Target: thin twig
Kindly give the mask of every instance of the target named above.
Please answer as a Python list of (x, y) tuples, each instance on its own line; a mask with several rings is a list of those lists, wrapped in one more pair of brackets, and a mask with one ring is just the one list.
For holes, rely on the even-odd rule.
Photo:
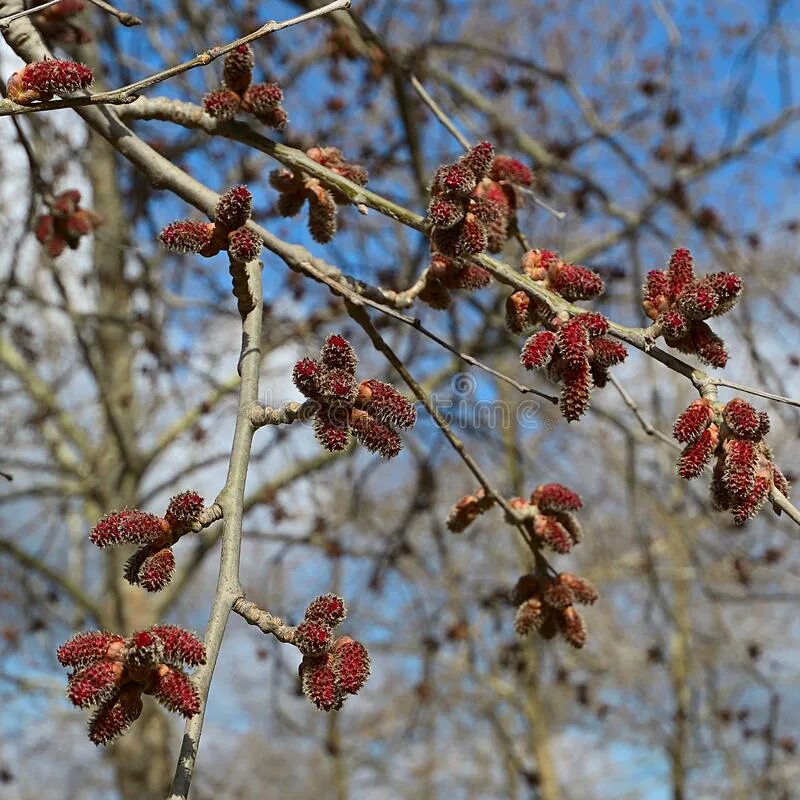
[(767, 392), (756, 388), (743, 385), (718, 377), (712, 377), (710, 380), (717, 385), (733, 389), (778, 402), (800, 407), (800, 399), (796, 399)]
[(5, 29), (15, 20), (23, 17), (35, 14), (61, 2), (61, 0), (47, 0), (49, 1), (38, 6), (26, 9), (23, 10), (0, 19), (0, 29)]
[(234, 601), (232, 611), (241, 616), (248, 624), (257, 626), (263, 633), (274, 635), (280, 642), (294, 644), (296, 627), (285, 625), (282, 619), (274, 616), (267, 611), (260, 608), (254, 603), (241, 596)]
[(637, 403), (620, 382), (613, 374), (609, 374), (610, 381), (615, 387), (625, 403), (630, 409), (647, 435), (657, 438), (672, 448), (679, 450), (681, 449), (680, 445), (670, 437), (662, 432), (656, 429), (642, 414)]
[(277, 409), (257, 404), (250, 409), (250, 421), (254, 428), (258, 428), (269, 425), (275, 425), (290, 424), (298, 420), (309, 420), (319, 411), (319, 404), (312, 400), (308, 400), (303, 403), (291, 402), (283, 405)]
[(117, 18), (120, 23), (127, 27), (137, 26), (143, 24), (141, 19), (127, 12), (121, 11), (103, 0), (88, 0), (93, 4), (99, 8)]
[(263, 312), (261, 272), (261, 262), (253, 261), (245, 265), (250, 296), (259, 299), (242, 320), (242, 343), (240, 359), (241, 378), (238, 409), (227, 478), (224, 486), (214, 502), (224, 520), (223, 526), (219, 576), (205, 637), (207, 660), (194, 674), (194, 682), (201, 700), (201, 711), (187, 722), (181, 750), (171, 788), (170, 800), (186, 800), (192, 780), (202, 729), (205, 709), (214, 669), (231, 609), (236, 599), (243, 595), (239, 575), (245, 485), (254, 431), (250, 418), (250, 412), (258, 397), (261, 354), (260, 348)]
[(434, 115), (439, 121), (454, 137), (465, 150), (469, 150), (471, 147), (469, 140), (459, 131), (455, 124), (430, 95), (415, 75), (413, 73), (408, 76), (412, 86), (422, 100), (429, 108)]

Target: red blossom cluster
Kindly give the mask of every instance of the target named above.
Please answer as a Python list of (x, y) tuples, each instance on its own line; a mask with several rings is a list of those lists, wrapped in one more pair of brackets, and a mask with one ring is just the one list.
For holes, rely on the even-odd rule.
[(196, 689), (184, 671), (183, 666), (193, 667), (205, 663), (206, 655), (203, 643), (191, 633), (175, 625), (159, 624), (126, 638), (109, 632), (86, 632), (78, 634), (58, 648), (57, 657), (62, 666), (71, 669), (68, 679), (68, 698), (76, 706), (82, 708), (98, 706), (89, 723), (89, 739), (97, 745), (105, 745), (122, 733), (139, 717), (143, 706), (141, 698), (143, 694), (151, 695), (167, 709), (188, 718), (200, 712), (200, 700)]
[[(521, 577), (514, 592), (514, 601), (518, 608), (515, 624), (518, 635), (526, 635), (536, 629), (547, 640), (560, 632), (571, 645), (580, 648), (586, 643), (587, 633), (585, 624), (579, 612), (572, 607), (574, 603), (593, 604), (599, 595), (588, 581), (568, 573), (563, 573), (554, 578), (537, 574)], [(582, 540), (582, 527), (575, 514), (584, 505), (579, 495), (569, 488), (557, 483), (538, 485), (528, 500), (515, 497), (509, 502), (533, 542), (539, 547), (546, 547), (560, 554), (567, 554)], [(458, 534), (466, 529), (473, 521), (496, 503), (496, 498), (487, 496), (480, 488), (476, 493), (461, 498), (451, 510), (446, 523), (449, 530)]]
[(482, 141), (454, 163), (441, 166), (435, 174), (430, 188), (431, 198), (428, 209), (427, 218), (432, 227), (431, 239), (434, 251), (451, 258), (471, 256), (485, 251), (500, 252), (516, 222), (516, 212), (522, 202), (519, 186), (530, 186), (533, 180), (532, 172), (520, 162), (507, 156), (495, 156), (493, 144)]
[[(336, 233), (338, 225), (337, 216), (337, 206), (351, 204), (350, 200), (345, 193), (333, 186), (327, 187), (320, 179), (309, 176), (298, 170), (279, 168), (271, 172), (269, 178), (270, 183), (280, 194), (276, 207), (278, 213), (284, 217), (293, 217), (299, 214), (304, 204), (308, 202), (309, 211), (308, 226), (312, 236), (318, 242), (323, 244), (329, 242)], [(364, 167), (345, 161), (342, 153), (337, 147), (312, 147), (305, 152), (309, 158), (340, 176), (360, 186), (365, 186), (368, 181), (368, 173)]]
[(85, 0), (62, 0), (58, 4), (46, 8), (32, 15), (31, 20), (48, 42), (66, 44), (84, 44), (92, 40), (91, 33), (78, 25), (72, 20), (85, 9)]
[(29, 105), (37, 101), (51, 100), (55, 94), (63, 95), (72, 93), (89, 87), (93, 80), (92, 70), (83, 64), (75, 62), (52, 59), (28, 64), (13, 74), (7, 82), (7, 97), (20, 105)]
[(37, 240), (44, 246), (47, 253), (54, 258), (62, 254), (66, 247), (77, 249), (81, 238), (87, 235), (101, 224), (103, 220), (101, 216), (89, 210), (80, 208), (81, 193), (77, 190), (67, 190), (56, 196), (49, 205), (50, 213), (41, 215), (36, 221), (34, 230)]
[(310, 604), (305, 613), (304, 621), (295, 628), (294, 643), (304, 656), (299, 668), (300, 679), (303, 693), (317, 708), (327, 711), (341, 708), (348, 694), (356, 694), (363, 686), (370, 675), (370, 659), (365, 647), (360, 643), (346, 636), (341, 636), (334, 640), (332, 630), (346, 618), (346, 609), (342, 599), (332, 593), (315, 598)]
[(221, 196), (216, 206), (213, 223), (191, 220), (179, 220), (171, 223), (164, 227), (159, 236), (160, 241), (169, 250), (180, 253), (196, 253), (208, 257), (214, 256), (222, 250), (226, 250), (232, 262), (245, 263), (257, 258), (261, 250), (263, 243), (260, 237), (245, 226), (252, 213), (252, 195), (245, 185), (231, 188)]
[(735, 273), (725, 272), (712, 273), (702, 278), (695, 277), (693, 257), (688, 249), (680, 248), (673, 252), (666, 270), (653, 270), (649, 272), (643, 290), (643, 308), (648, 317), (655, 320), (668, 345), (684, 353), (696, 355), (701, 361), (714, 367), (724, 367), (727, 362), (728, 356), (723, 340), (715, 334), (704, 320), (724, 314), (735, 306), (743, 287), (741, 279)]
[(736, 397), (723, 406), (702, 397), (694, 401), (676, 420), (673, 431), (675, 438), (686, 445), (677, 462), (677, 473), (687, 480), (699, 476), (712, 459), (716, 457), (710, 489), (712, 502), (716, 509), (731, 511), (735, 525), (739, 525), (756, 516), (768, 498), (773, 487), (788, 497), (790, 489), (787, 479), (773, 461), (771, 451), (764, 439), (769, 430), (769, 420), (765, 412), (757, 410), (745, 400)]
[(288, 115), (282, 107), (283, 93), (277, 82), (252, 83), (252, 73), (255, 62), (254, 50), (248, 44), (241, 44), (225, 56), (223, 70), (224, 86), (206, 95), (203, 100), (204, 109), (210, 116), (225, 121), (232, 120), (240, 109), (255, 116), (259, 121), (277, 130), (283, 130), (288, 122)]
[[(507, 326), (517, 334), (537, 325), (546, 329), (531, 335), (523, 346), (519, 360), (529, 370), (547, 369), (548, 378), (561, 385), (559, 409), (568, 421), (578, 420), (588, 408), (592, 388), (606, 386), (609, 368), (623, 362), (628, 354), (623, 344), (605, 335), (609, 329), (609, 321), (600, 313), (590, 312), (570, 317), (566, 312), (553, 313), (545, 302), (524, 291), (517, 291), (508, 298), (506, 305)], [(533, 280), (568, 300), (591, 299), (603, 291), (603, 282), (597, 274), (587, 268), (565, 262), (555, 252), (547, 250), (531, 250), (522, 257), (522, 270)]]
[(294, 365), (293, 376), (294, 385), (308, 398), (319, 404), (314, 419), (314, 428), (317, 439), (330, 452), (342, 451), (348, 446), (351, 434), (366, 448), (387, 458), (396, 456), (401, 450), (401, 440), (395, 428), (408, 429), (416, 424), (416, 408), (392, 386), (377, 380), (356, 381), (357, 358), (351, 345), (340, 335), (331, 335), (325, 341), (318, 359), (303, 358)]
[(515, 629), (518, 635), (526, 636), (535, 631), (545, 639), (551, 639), (560, 633), (569, 644), (576, 648), (582, 648), (587, 642), (587, 627), (579, 611), (575, 608), (576, 604), (592, 605), (598, 598), (598, 592), (589, 581), (570, 573), (561, 573), (554, 576), (533, 574), (528, 574), (520, 578), (512, 594), (512, 599), (517, 608), (515, 619)]
[(139, 545), (139, 549), (126, 561), (123, 577), (130, 583), (152, 592), (162, 589), (171, 579), (175, 566), (175, 559), (172, 547), (180, 538), (192, 530), (192, 524), (203, 509), (204, 499), (193, 491), (184, 491), (171, 499), (164, 517), (133, 509), (114, 511), (101, 518), (91, 531), (89, 537), (93, 544), (102, 548), (129, 543)]

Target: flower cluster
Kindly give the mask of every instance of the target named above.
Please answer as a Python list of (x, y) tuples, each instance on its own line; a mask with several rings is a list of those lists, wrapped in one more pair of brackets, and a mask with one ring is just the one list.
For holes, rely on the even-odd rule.
[(75, 23), (72, 19), (85, 10), (85, 0), (62, 0), (57, 5), (48, 7), (32, 15), (31, 20), (48, 42), (66, 44), (85, 44), (93, 39), (89, 32)]
[(184, 671), (183, 666), (194, 667), (205, 663), (206, 655), (203, 643), (193, 634), (177, 626), (160, 624), (126, 638), (112, 633), (91, 631), (78, 634), (58, 648), (57, 657), (62, 666), (71, 670), (68, 679), (68, 698), (76, 707), (83, 708), (98, 706), (89, 723), (89, 739), (97, 745), (105, 745), (122, 733), (139, 717), (143, 706), (141, 698), (143, 694), (151, 695), (169, 710), (190, 718), (199, 712), (200, 702), (196, 689)]
[(304, 656), (298, 669), (303, 693), (317, 708), (327, 711), (340, 709), (348, 694), (356, 694), (363, 686), (370, 675), (370, 659), (365, 647), (360, 643), (344, 635), (333, 640), (332, 630), (346, 618), (346, 610), (343, 600), (335, 595), (330, 594), (316, 597), (309, 605), (305, 613), (304, 621), (295, 628), (293, 641)]
[(80, 63), (53, 59), (28, 64), (13, 74), (7, 82), (7, 97), (18, 104), (29, 105), (37, 101), (50, 100), (56, 94), (69, 94), (89, 87), (93, 79), (92, 69)]
[(757, 410), (745, 400), (737, 397), (722, 406), (702, 397), (694, 401), (675, 422), (672, 435), (685, 446), (677, 462), (677, 473), (687, 480), (699, 476), (712, 459), (716, 457), (710, 489), (712, 502), (716, 509), (731, 511), (735, 525), (739, 525), (756, 516), (774, 487), (788, 497), (790, 488), (787, 479), (773, 461), (771, 451), (764, 439), (769, 430), (769, 420), (765, 412)]
[(81, 193), (76, 190), (67, 190), (55, 197), (50, 204), (50, 213), (42, 215), (35, 222), (35, 233), (37, 240), (44, 246), (47, 253), (54, 258), (60, 255), (68, 245), (72, 250), (77, 248), (82, 237), (88, 234), (102, 223), (102, 217), (92, 211), (80, 208)]
[(598, 592), (589, 581), (570, 573), (561, 573), (554, 576), (533, 574), (528, 574), (520, 578), (512, 594), (512, 599), (517, 608), (515, 619), (515, 630), (519, 636), (526, 636), (535, 631), (545, 639), (551, 639), (560, 633), (569, 644), (576, 648), (582, 648), (587, 642), (587, 627), (579, 611), (575, 608), (576, 604), (592, 605), (598, 598)]
[(453, 164), (441, 166), (435, 174), (430, 188), (431, 196), (427, 217), (432, 229), (431, 239), (435, 253), (456, 259), (480, 253), (487, 249), (491, 252), (500, 252), (516, 222), (516, 212), (523, 202), (519, 187), (529, 186), (533, 180), (532, 172), (519, 161), (507, 156), (495, 156), (494, 147), (488, 142), (481, 142)]
[(401, 440), (395, 428), (408, 429), (416, 424), (416, 408), (392, 386), (377, 380), (356, 381), (357, 358), (351, 345), (340, 335), (331, 335), (325, 341), (318, 359), (303, 358), (294, 365), (293, 381), (301, 393), (318, 404), (314, 419), (315, 434), (322, 446), (333, 452), (344, 450), (349, 444), (351, 433), (366, 448), (387, 458), (396, 456), (401, 448)]
[(712, 273), (702, 278), (695, 278), (693, 257), (688, 249), (680, 248), (673, 252), (666, 270), (653, 270), (649, 272), (643, 290), (643, 308), (648, 317), (655, 320), (668, 345), (684, 353), (696, 355), (701, 361), (714, 367), (724, 367), (727, 362), (728, 356), (723, 340), (715, 334), (704, 320), (724, 314), (734, 307), (742, 290), (742, 281), (735, 273), (725, 272)]
[(180, 538), (193, 529), (193, 525), (203, 508), (203, 498), (193, 491), (184, 491), (171, 499), (164, 517), (133, 509), (114, 511), (101, 518), (90, 532), (89, 538), (97, 547), (102, 548), (128, 543), (139, 545), (139, 549), (126, 562), (124, 576), (128, 582), (152, 592), (162, 589), (171, 579), (175, 566), (175, 559), (172, 547)]
[[(568, 421), (578, 420), (588, 408), (592, 387), (602, 387), (608, 382), (608, 368), (623, 362), (628, 354), (623, 344), (604, 335), (609, 331), (609, 321), (599, 313), (589, 312), (571, 317), (565, 312), (553, 313), (544, 302), (524, 291), (517, 291), (508, 298), (506, 305), (507, 326), (515, 333), (520, 333), (537, 324), (546, 329), (532, 334), (523, 345), (519, 361), (529, 370), (547, 369), (548, 378), (561, 385), (559, 409)], [(603, 290), (603, 283), (597, 274), (587, 268), (565, 262), (551, 250), (531, 250), (522, 257), (522, 270), (533, 280), (570, 301), (593, 298)]]
[(230, 189), (221, 196), (216, 206), (213, 223), (191, 220), (179, 220), (171, 223), (164, 227), (159, 236), (160, 241), (169, 250), (180, 253), (196, 253), (208, 257), (214, 256), (222, 250), (226, 250), (232, 262), (244, 263), (257, 259), (262, 247), (262, 241), (258, 235), (245, 226), (252, 213), (252, 195), (246, 186), (237, 186)]
[(261, 122), (277, 130), (283, 130), (288, 122), (288, 116), (281, 106), (283, 92), (277, 83), (252, 83), (252, 73), (255, 62), (254, 52), (249, 44), (241, 44), (225, 56), (223, 70), (224, 86), (206, 95), (203, 100), (204, 109), (210, 116), (225, 121), (233, 119), (239, 110), (252, 114)]
[[(578, 648), (583, 647), (587, 638), (586, 626), (579, 612), (573, 607), (575, 603), (593, 604), (599, 595), (588, 581), (568, 573), (563, 573), (554, 578), (538, 575), (526, 575), (520, 579), (514, 592), (514, 601), (518, 608), (515, 624), (518, 635), (526, 635), (535, 630), (549, 640), (559, 631), (571, 645)], [(537, 549), (546, 547), (560, 554), (567, 554), (582, 540), (582, 527), (575, 514), (583, 505), (579, 494), (556, 482), (537, 486), (528, 500), (514, 497), (509, 503)], [(496, 498), (487, 496), (480, 488), (476, 493), (461, 498), (451, 510), (446, 523), (449, 530), (455, 533), (463, 532), (473, 521), (496, 503)]]
[[(335, 187), (327, 187), (319, 179), (306, 175), (302, 171), (279, 168), (271, 172), (269, 178), (270, 183), (280, 194), (276, 207), (279, 214), (285, 217), (292, 217), (298, 215), (307, 200), (309, 208), (308, 226), (313, 238), (320, 243), (328, 243), (337, 232), (337, 207), (351, 202), (345, 193)], [(341, 151), (334, 147), (312, 147), (305, 152), (309, 158), (340, 176), (360, 186), (366, 186), (368, 179), (368, 175), (365, 167), (345, 161)]]

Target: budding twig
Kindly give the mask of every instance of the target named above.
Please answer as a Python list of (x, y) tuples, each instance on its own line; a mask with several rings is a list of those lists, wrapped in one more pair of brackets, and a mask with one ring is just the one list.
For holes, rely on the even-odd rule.
[(103, 0), (88, 0), (94, 5), (110, 14), (118, 19), (121, 24), (127, 27), (137, 26), (142, 24), (142, 20), (138, 17), (118, 9)]

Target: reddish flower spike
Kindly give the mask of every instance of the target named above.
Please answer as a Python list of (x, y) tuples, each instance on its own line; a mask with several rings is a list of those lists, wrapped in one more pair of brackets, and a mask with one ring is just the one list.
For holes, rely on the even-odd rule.
[(196, 689), (190, 680), (181, 670), (169, 667), (160, 669), (160, 674), (151, 694), (168, 710), (179, 714), (186, 718), (191, 718), (200, 711), (200, 699)]
[(427, 216), (431, 224), (445, 229), (451, 228), (462, 220), (465, 212), (462, 206), (443, 196), (434, 196), (429, 204)]
[(204, 109), (209, 116), (222, 121), (229, 121), (234, 118), (239, 108), (241, 101), (240, 97), (234, 92), (229, 89), (223, 88), (206, 94), (203, 99), (203, 105)]
[(547, 365), (551, 360), (556, 344), (557, 335), (549, 331), (541, 331), (530, 336), (523, 346), (520, 356), (520, 361), (525, 368), (531, 370), (539, 369)]
[(300, 392), (308, 398), (315, 399), (319, 397), (321, 372), (319, 363), (309, 358), (304, 358), (295, 364), (293, 371), (293, 382)]
[(569, 301), (593, 299), (604, 292), (604, 283), (597, 273), (585, 267), (561, 262), (554, 277), (550, 279), (550, 288)]
[(694, 279), (694, 263), (692, 255), (688, 249), (682, 248), (678, 248), (672, 253), (667, 270), (667, 276), (671, 298), (677, 298)]
[(555, 518), (545, 515), (539, 515), (535, 518), (533, 528), (535, 534), (548, 546), (555, 552), (561, 554), (569, 553), (572, 549), (573, 545), (573, 541), (567, 530)]
[(531, 495), (531, 502), (545, 512), (564, 511), (576, 511), (582, 508), (583, 504), (579, 495), (570, 489), (558, 483), (550, 483), (538, 486)]
[(135, 685), (125, 687), (118, 695), (100, 707), (93, 716), (89, 725), (89, 738), (95, 745), (106, 745), (126, 730), (140, 715), (143, 705), (140, 698), (141, 694), (141, 688)]
[(62, 666), (75, 668), (79, 669), (108, 656), (110, 647), (124, 642), (123, 637), (107, 632), (91, 631), (78, 634), (60, 646), (57, 651), (57, 658)]
[(569, 644), (577, 649), (582, 648), (586, 643), (588, 635), (585, 623), (580, 614), (574, 607), (570, 606), (562, 611), (557, 619), (559, 629), (566, 640)]
[(337, 230), (336, 204), (330, 192), (322, 187), (317, 187), (316, 191), (309, 196), (309, 215), (308, 224), (310, 233), (316, 242), (323, 244), (329, 242), (334, 236)]
[(516, 613), (514, 625), (516, 633), (520, 636), (526, 636), (535, 630), (539, 630), (545, 620), (546, 613), (541, 600), (537, 598), (530, 598), (521, 604), (518, 608)]
[(348, 423), (336, 420), (332, 414), (331, 409), (323, 407), (315, 417), (314, 430), (316, 438), (325, 449), (331, 452), (340, 452), (347, 448), (350, 438), (350, 427)]
[(570, 589), (574, 597), (576, 602), (586, 605), (592, 605), (598, 600), (599, 594), (596, 588), (587, 580), (570, 573), (562, 573), (559, 577), (559, 581)]
[(591, 348), (593, 352), (592, 362), (602, 367), (606, 368), (620, 364), (627, 358), (627, 350), (622, 343), (612, 339), (603, 337), (600, 337), (591, 341)]
[(466, 197), (475, 189), (477, 181), (475, 175), (470, 169), (463, 165), (459, 164), (453, 164), (439, 169), (436, 176), (433, 191), (440, 190), (457, 197)]
[(726, 451), (722, 479), (723, 484), (728, 491), (737, 498), (745, 498), (753, 491), (759, 455), (754, 443), (748, 440), (731, 438), (725, 442)]
[(305, 613), (305, 619), (311, 622), (315, 622), (332, 628), (338, 626), (346, 617), (347, 611), (343, 599), (337, 595), (331, 594), (327, 594), (316, 597), (308, 606)]
[(469, 150), (469, 152), (459, 160), (477, 177), (478, 181), (486, 176), (492, 166), (495, 157), (495, 150), (493, 145), (487, 141), (483, 141)]
[(697, 398), (678, 418), (673, 427), (673, 434), (675, 439), (682, 443), (687, 443), (695, 441), (712, 421), (714, 416), (712, 403), (704, 398)]
[(342, 700), (342, 696), (336, 685), (336, 677), (333, 666), (333, 657), (329, 655), (318, 657), (304, 658), (300, 668), (302, 690), (306, 697), (319, 709), (327, 711), (340, 707)]
[(225, 56), (223, 69), (224, 81), (228, 88), (241, 95), (251, 82), (255, 58), (253, 48), (248, 44), (241, 44)]
[(352, 430), (359, 442), (369, 451), (379, 454), (385, 458), (392, 458), (399, 454), (402, 444), (399, 436), (395, 431), (379, 422), (365, 412), (355, 411), (351, 420)]
[(391, 426), (403, 429), (413, 428), (417, 420), (416, 407), (391, 385), (377, 380), (363, 381), (359, 386), (358, 403), (373, 417), (379, 421)]
[(228, 237), (227, 249), (231, 261), (243, 263), (254, 261), (258, 258), (263, 246), (263, 241), (259, 235), (244, 226), (231, 232)]
[(133, 543), (147, 545), (155, 543), (165, 535), (165, 524), (164, 520), (152, 514), (132, 509), (124, 509), (109, 513), (99, 520), (89, 534), (90, 541), (98, 547), (102, 548), (125, 543)]
[(736, 437), (750, 439), (759, 439), (764, 437), (761, 433), (762, 419), (757, 411), (751, 404), (741, 398), (735, 397), (726, 404), (723, 413), (723, 419)]
[(169, 624), (161, 624), (150, 627), (150, 632), (161, 640), (163, 647), (163, 657), (166, 662), (174, 666), (185, 664), (189, 666), (197, 666), (206, 663), (206, 653), (204, 645), (194, 634), (175, 625)]
[(220, 196), (215, 209), (214, 219), (219, 224), (232, 231), (244, 225), (251, 216), (252, 208), (252, 194), (245, 185), (233, 187)]
[(589, 349), (589, 336), (586, 329), (581, 323), (579, 318), (574, 317), (563, 324), (559, 329), (557, 335), (557, 344), (560, 352), (566, 361), (573, 366), (579, 366), (587, 361)]
[(295, 629), (294, 638), (294, 643), (301, 653), (306, 656), (317, 655), (329, 648), (332, 640), (331, 632), (330, 628), (317, 622), (306, 620), (298, 625)]
[(106, 659), (102, 659), (69, 676), (68, 698), (73, 705), (82, 708), (100, 704), (106, 701), (114, 695), (117, 687), (117, 683), (122, 671), (121, 665)]
[(165, 516), (171, 527), (179, 529), (185, 529), (193, 522), (194, 522), (204, 507), (204, 500), (197, 492), (191, 490), (180, 493), (172, 497), (169, 503)]
[(370, 674), (371, 666), (371, 661), (366, 649), (362, 644), (347, 637), (340, 637), (334, 645), (333, 656), (333, 665), (337, 686), (339, 690), (348, 694), (357, 694), (366, 682)]
[(715, 452), (719, 439), (719, 431), (716, 425), (712, 424), (705, 428), (699, 436), (684, 448), (677, 462), (677, 471), (679, 476), (687, 480), (692, 479), (701, 474)]
[(522, 162), (515, 158), (503, 155), (499, 155), (495, 157), (491, 170), (491, 178), (496, 181), (501, 181), (506, 180), (513, 184), (527, 187), (533, 185), (533, 173), (529, 167)]
[(127, 562), (124, 577), (133, 585), (138, 585), (150, 592), (160, 591), (170, 581), (175, 569), (175, 558), (171, 547), (164, 547), (160, 549), (144, 548), (130, 558)]
[(339, 369), (347, 371), (350, 375), (354, 375), (358, 364), (358, 359), (352, 346), (344, 337), (339, 334), (333, 334), (328, 337), (322, 347), (320, 353), (320, 362), (326, 367), (334, 369)]
[(585, 363), (564, 372), (562, 380), (562, 386), (559, 401), (559, 407), (563, 416), (569, 421), (577, 421), (588, 409), (591, 390), (593, 386), (593, 379), (589, 365)]
[(7, 83), (7, 94), (10, 99), (20, 104), (26, 105), (37, 100), (48, 100), (55, 94), (69, 94), (89, 87), (93, 79), (92, 69), (80, 63), (53, 59), (45, 61), (30, 63), (14, 74)]
[(180, 220), (166, 225), (159, 235), (159, 239), (167, 250), (183, 254), (192, 253), (200, 253), (208, 248), (211, 244), (214, 233), (214, 224), (189, 220)]

